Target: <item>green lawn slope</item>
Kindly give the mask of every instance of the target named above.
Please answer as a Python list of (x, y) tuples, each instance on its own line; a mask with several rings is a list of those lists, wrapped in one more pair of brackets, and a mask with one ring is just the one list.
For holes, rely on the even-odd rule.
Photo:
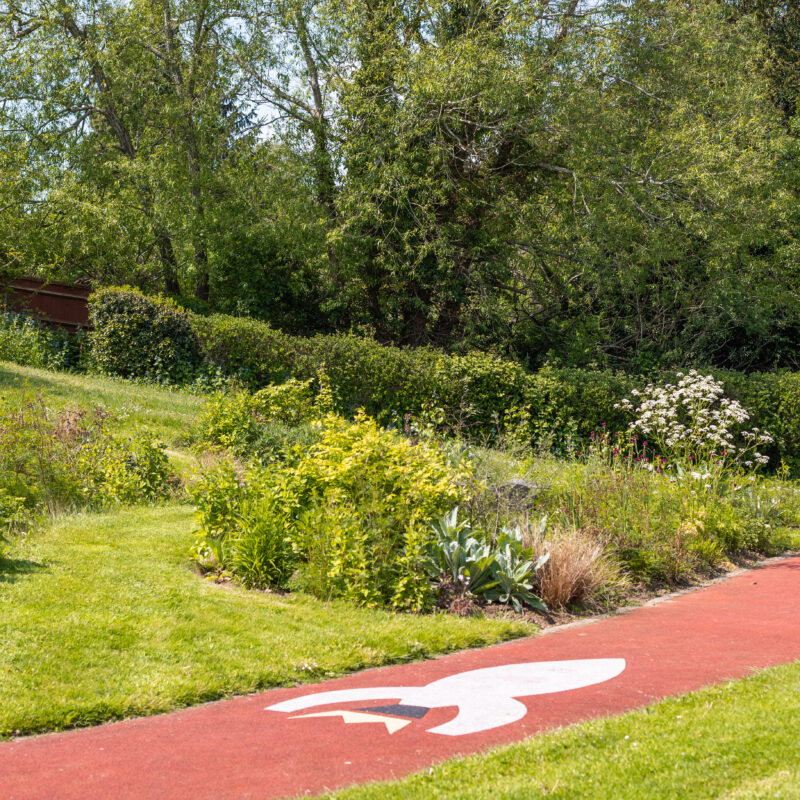
[(188, 555), (193, 539), (192, 511), (184, 505), (149, 508), (138, 507), (98, 514), (72, 516), (12, 544), (9, 562), (0, 568), (0, 737), (94, 724), (117, 718), (161, 712), (232, 694), (320, 679), (367, 667), (424, 658), (459, 649), (479, 646), (534, 632), (530, 625), (503, 620), (467, 619), (446, 615), (416, 616), (357, 608), (344, 602), (324, 603), (301, 594), (285, 596), (243, 590), (206, 581), (192, 571)]

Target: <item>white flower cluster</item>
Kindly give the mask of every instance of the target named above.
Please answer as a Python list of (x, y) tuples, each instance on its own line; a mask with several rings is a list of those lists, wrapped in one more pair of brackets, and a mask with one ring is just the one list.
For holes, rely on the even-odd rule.
[(749, 415), (737, 401), (724, 397), (723, 384), (710, 375), (705, 376), (692, 369), (688, 374), (678, 373), (678, 383), (661, 386), (650, 384), (641, 392), (634, 389), (631, 393), (637, 400), (625, 399), (615, 406), (637, 415), (629, 427), (650, 437), (654, 443), (665, 449), (704, 458), (716, 453), (723, 457), (753, 455), (744, 466), (767, 463), (769, 458), (756, 450), (759, 445), (774, 441), (768, 433), (757, 428), (740, 433), (746, 444), (738, 448), (735, 436), (736, 428), (749, 419)]

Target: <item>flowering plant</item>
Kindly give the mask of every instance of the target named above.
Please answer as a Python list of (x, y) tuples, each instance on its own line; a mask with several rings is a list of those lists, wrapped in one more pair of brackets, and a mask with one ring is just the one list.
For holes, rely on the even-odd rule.
[(749, 431), (739, 429), (749, 418), (747, 411), (736, 401), (725, 397), (723, 384), (710, 375), (701, 375), (695, 369), (687, 373), (677, 373), (678, 383), (660, 386), (648, 384), (643, 391), (632, 390), (635, 400), (625, 399), (614, 406), (636, 415), (628, 429), (646, 434), (652, 446), (676, 464), (693, 465), (696, 472), (702, 464), (708, 468), (698, 471), (699, 476), (713, 466), (715, 472), (735, 464), (749, 469), (767, 463), (769, 458), (757, 450), (761, 445), (770, 443), (774, 440), (768, 432), (755, 428)]

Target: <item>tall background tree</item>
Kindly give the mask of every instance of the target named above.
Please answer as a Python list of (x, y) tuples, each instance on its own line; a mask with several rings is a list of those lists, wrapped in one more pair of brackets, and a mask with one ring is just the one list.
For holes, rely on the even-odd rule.
[(666, 363), (706, 363), (745, 368), (796, 366), (800, 360), (797, 191), (798, 13), (792, 4), (750, 0), (533, 0), (100, 0), (0, 0), (0, 258), (4, 269), (141, 285), (179, 295), (198, 308), (253, 315), (298, 332), (353, 328), (400, 344), (495, 349), (537, 366), (546, 360), (647, 369)]

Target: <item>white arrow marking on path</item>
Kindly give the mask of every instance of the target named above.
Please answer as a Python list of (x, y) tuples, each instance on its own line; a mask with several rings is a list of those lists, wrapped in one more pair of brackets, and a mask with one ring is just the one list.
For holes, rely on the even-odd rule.
[(455, 736), (485, 731), (521, 720), (527, 713), (527, 707), (515, 698), (553, 693), (581, 688), (607, 681), (617, 676), (626, 668), (625, 659), (587, 659), (513, 664), (467, 671), (443, 678), (421, 687), (376, 687), (336, 690), (302, 696), (270, 706), (266, 710), (281, 712), (292, 712), (329, 704), (396, 698), (400, 705), (434, 708), (458, 706), (458, 714), (453, 720), (431, 729), (430, 733)]

